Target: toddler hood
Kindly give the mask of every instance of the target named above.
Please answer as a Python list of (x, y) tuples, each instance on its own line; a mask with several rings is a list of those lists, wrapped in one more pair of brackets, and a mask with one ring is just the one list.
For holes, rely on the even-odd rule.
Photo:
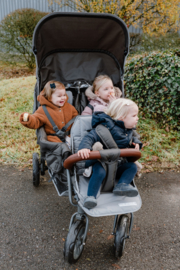
[[(43, 105), (47, 105), (49, 107), (53, 109), (59, 109), (59, 106), (54, 105), (51, 101), (48, 100), (42, 95), (44, 90), (39, 94), (41, 95), (38, 95), (37, 99), (41, 106)], [(63, 108), (65, 104), (66, 104), (68, 100), (68, 96), (66, 93), (67, 98), (63, 106)]]
[[(93, 92), (93, 86), (90, 86), (86, 89), (85, 94), (86, 95), (88, 99), (94, 100), (98, 98), (96, 94), (94, 93)], [(120, 98), (122, 96), (122, 92), (118, 87), (114, 87), (115, 94), (116, 98)]]
[(116, 125), (117, 125), (122, 128), (125, 129), (124, 122), (120, 120), (114, 120), (108, 115), (103, 112), (97, 112), (93, 114), (92, 119), (92, 127), (95, 128), (96, 128), (97, 125), (101, 124), (110, 129), (114, 127)]

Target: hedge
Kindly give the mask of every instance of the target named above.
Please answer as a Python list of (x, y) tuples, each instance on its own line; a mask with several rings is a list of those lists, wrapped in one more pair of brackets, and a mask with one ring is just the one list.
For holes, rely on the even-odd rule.
[(160, 53), (152, 53), (148, 55), (138, 57), (137, 59), (133, 58), (126, 67), (125, 76), (124, 75), (125, 85), (125, 94), (127, 98), (130, 98), (137, 102), (140, 109), (141, 113), (144, 117), (148, 117), (153, 119), (157, 119), (161, 127), (168, 127), (172, 129), (176, 129), (180, 130), (180, 57), (173, 52), (162, 52)]

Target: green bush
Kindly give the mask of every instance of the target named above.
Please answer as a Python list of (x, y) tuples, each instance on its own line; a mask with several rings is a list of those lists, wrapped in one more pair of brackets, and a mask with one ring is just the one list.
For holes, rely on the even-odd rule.
[(143, 57), (133, 58), (129, 63), (126, 68), (125, 77), (125, 93), (126, 97), (130, 98), (137, 102), (139, 106), (141, 112), (144, 117), (148, 117), (157, 120), (162, 128), (168, 126), (174, 129), (180, 130), (180, 58), (177, 54), (164, 52), (161, 53), (152, 53)]
[(34, 56), (32, 52), (32, 42), (33, 32), (35, 27), (39, 20), (48, 13), (41, 12), (33, 9), (20, 9), (22, 10), (17, 10), (7, 15), (0, 25), (0, 41), (1, 49), (3, 50), (4, 60), (8, 61), (12, 63), (16, 63), (18, 58), (25, 61), (27, 66), (31, 71), (35, 66), (35, 60)]

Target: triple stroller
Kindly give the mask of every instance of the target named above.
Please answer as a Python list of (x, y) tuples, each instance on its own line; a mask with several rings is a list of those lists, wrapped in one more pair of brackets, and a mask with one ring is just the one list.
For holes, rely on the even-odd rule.
[[(79, 114), (76, 118), (71, 129), (71, 151), (65, 143), (55, 143), (47, 141), (47, 136), (42, 126), (37, 131), (37, 142), (40, 146), (40, 156), (36, 153), (33, 154), (33, 182), (34, 186), (38, 187), (40, 183), (40, 174), (44, 175), (47, 169), (59, 195), (68, 195), (71, 204), (77, 208), (77, 212), (73, 214), (70, 221), (69, 230), (64, 247), (64, 257), (67, 262), (74, 263), (79, 259), (83, 251), (87, 237), (88, 227), (88, 215), (94, 217), (115, 216), (113, 228), (115, 258), (122, 257), (126, 239), (130, 236), (133, 224), (133, 213), (140, 209), (142, 202), (139, 194), (135, 197), (115, 196), (112, 192), (112, 188), (108, 187), (108, 181), (97, 198), (98, 204), (94, 209), (88, 209), (83, 206), (83, 201), (87, 194), (88, 180), (83, 175), (85, 168), (85, 160), (83, 160), (76, 154), (80, 143), (83, 137), (92, 129), (91, 122), (92, 116), (80, 116), (81, 113), (87, 105), (88, 101), (85, 95), (85, 91), (92, 83), (96, 77), (102, 74), (108, 75), (112, 80), (114, 85), (120, 88), (124, 97), (124, 90), (123, 81), (125, 61), (129, 51), (129, 37), (128, 30), (124, 22), (119, 18), (113, 15), (107, 14), (75, 13), (65, 13), (55, 12), (41, 19), (34, 30), (33, 41), (33, 50), (36, 60), (36, 76), (37, 80), (34, 92), (34, 112), (39, 106), (37, 97), (43, 89), (45, 84), (51, 80), (60, 81), (66, 86), (66, 90), (69, 98), (68, 102), (76, 108)], [(109, 170), (107, 173), (109, 176), (113, 165), (120, 157), (126, 157), (131, 161), (135, 161), (141, 157), (141, 153), (134, 149), (110, 149), (99, 151), (91, 151), (89, 159), (102, 159), (108, 166)], [(68, 183), (68, 191), (63, 190), (62, 186), (58, 186), (59, 180), (63, 183)], [(132, 185), (136, 186), (133, 180)]]

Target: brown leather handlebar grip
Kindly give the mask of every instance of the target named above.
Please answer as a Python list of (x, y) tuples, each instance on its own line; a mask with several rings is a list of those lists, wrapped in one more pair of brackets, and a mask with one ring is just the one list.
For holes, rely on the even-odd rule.
[[(79, 161), (88, 160), (101, 159), (101, 156), (99, 151), (91, 151), (89, 156), (90, 157), (86, 159), (82, 159), (81, 157), (76, 154), (74, 154), (68, 157), (64, 162), (63, 166), (67, 169), (71, 169), (75, 163)], [(141, 152), (139, 150), (131, 149), (120, 149), (120, 157), (128, 157), (128, 161), (133, 162), (134, 162), (140, 158), (141, 156)], [(104, 151), (106, 151), (105, 149)]]

